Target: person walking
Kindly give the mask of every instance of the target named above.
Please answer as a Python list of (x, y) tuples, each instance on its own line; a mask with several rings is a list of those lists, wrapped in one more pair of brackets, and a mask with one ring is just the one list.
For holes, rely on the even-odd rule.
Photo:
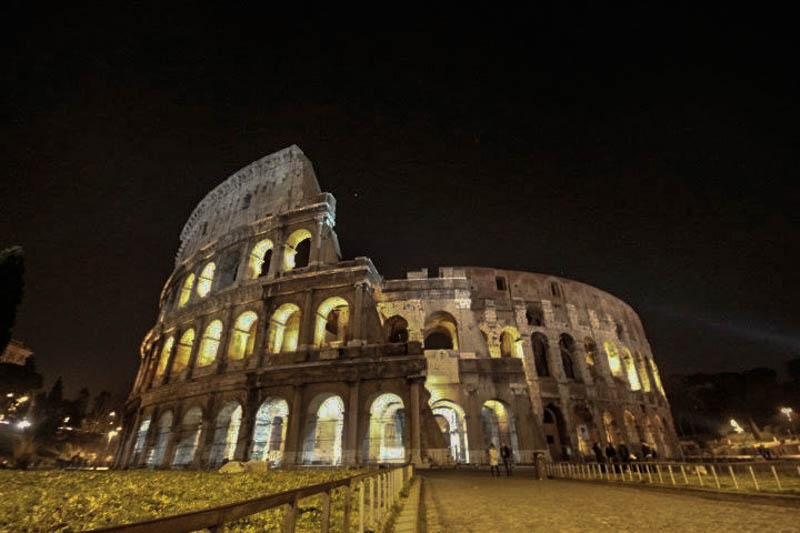
[(602, 463), (606, 462), (604, 457), (603, 452), (598, 442), (594, 442), (592, 449), (593, 452), (597, 463)]
[(625, 444), (624, 443), (619, 446), (619, 450), (620, 460), (624, 463), (628, 463), (630, 460), (630, 454), (629, 450)]
[(500, 454), (504, 463), (505, 471), (506, 469), (507, 477), (511, 475), (512, 456), (512, 452), (509, 446), (508, 447), (506, 443), (502, 443), (500, 450)]
[(494, 478), (495, 472), (498, 477), (500, 476), (499, 469), (499, 454), (496, 448), (492, 442), (488, 449), (489, 461), (491, 474)]

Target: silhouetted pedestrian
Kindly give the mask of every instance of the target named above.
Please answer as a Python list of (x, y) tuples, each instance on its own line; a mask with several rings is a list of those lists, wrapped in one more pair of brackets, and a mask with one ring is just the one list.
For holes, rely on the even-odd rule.
[(594, 452), (595, 458), (598, 463), (603, 463), (604, 459), (603, 452), (598, 442), (594, 442), (593, 446), (592, 447), (592, 451)]
[(495, 476), (495, 472), (498, 477), (500, 476), (499, 469), (499, 454), (496, 448), (493, 443), (489, 445), (488, 451), (491, 476)]
[(500, 454), (504, 463), (505, 469), (508, 477), (511, 473), (512, 455), (512, 450), (503, 442), (500, 449)]

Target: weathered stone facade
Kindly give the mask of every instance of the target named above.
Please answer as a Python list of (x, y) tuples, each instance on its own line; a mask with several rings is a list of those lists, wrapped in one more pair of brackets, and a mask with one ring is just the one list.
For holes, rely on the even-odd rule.
[(349, 465), (410, 460), (417, 464), (457, 462), (484, 463), (489, 443), (510, 445), (518, 462), (532, 462), (536, 451), (557, 458), (591, 456), (591, 443), (625, 443), (635, 453), (644, 439), (664, 457), (678, 450), (672, 420), (649, 345), (636, 313), (620, 299), (581, 283), (546, 275), (481, 268), (441, 268), (436, 278), (422, 270), (399, 280), (384, 280), (367, 257), (343, 261), (334, 229), (336, 202), (330, 194), (321, 192), (309, 160), (295, 145), (260, 160), (231, 176), (199, 203), (183, 230), (175, 267), (161, 294), (159, 319), (142, 343), (140, 368), (128, 404), (118, 466), (214, 466), (226, 459), (267, 460), (275, 464)]

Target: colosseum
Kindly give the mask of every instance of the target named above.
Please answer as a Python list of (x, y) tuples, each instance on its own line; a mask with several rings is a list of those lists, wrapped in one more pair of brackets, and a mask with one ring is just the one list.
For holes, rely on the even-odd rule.
[(646, 442), (661, 457), (673, 457), (679, 450), (670, 412), (653, 355), (637, 315), (624, 301), (586, 284), (549, 275), (478, 267), (454, 267), (408, 272), (405, 279), (385, 280), (367, 257), (343, 260), (335, 230), (336, 200), (321, 190), (309, 159), (294, 145), (249, 164), (216, 187), (198, 204), (182, 231), (174, 269), (160, 295), (158, 321), (142, 341), (139, 370), (127, 406), (117, 467), (215, 467), (228, 460), (268, 461), (273, 467), (305, 465), (346, 466), (401, 462), (425, 466), (486, 463), (489, 443), (509, 445), (518, 463), (532, 463), (537, 453), (555, 460), (593, 460), (592, 445), (625, 444), (636, 454)]

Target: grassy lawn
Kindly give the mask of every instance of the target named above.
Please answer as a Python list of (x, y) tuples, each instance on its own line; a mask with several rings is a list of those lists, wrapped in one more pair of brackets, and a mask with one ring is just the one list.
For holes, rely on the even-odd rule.
[[(354, 470), (280, 470), (264, 473), (225, 474), (194, 471), (44, 471), (38, 472), (0, 471), (0, 532), (81, 531), (161, 517), (225, 504), (354, 475)], [(282, 515), (280, 509), (257, 514), (229, 526), (225, 531), (279, 531)], [(298, 531), (318, 530), (320, 498), (309, 498), (300, 501), (301, 513), (298, 519)], [(335, 491), (332, 506), (332, 531), (340, 527), (342, 512), (342, 499), (339, 491)]]

